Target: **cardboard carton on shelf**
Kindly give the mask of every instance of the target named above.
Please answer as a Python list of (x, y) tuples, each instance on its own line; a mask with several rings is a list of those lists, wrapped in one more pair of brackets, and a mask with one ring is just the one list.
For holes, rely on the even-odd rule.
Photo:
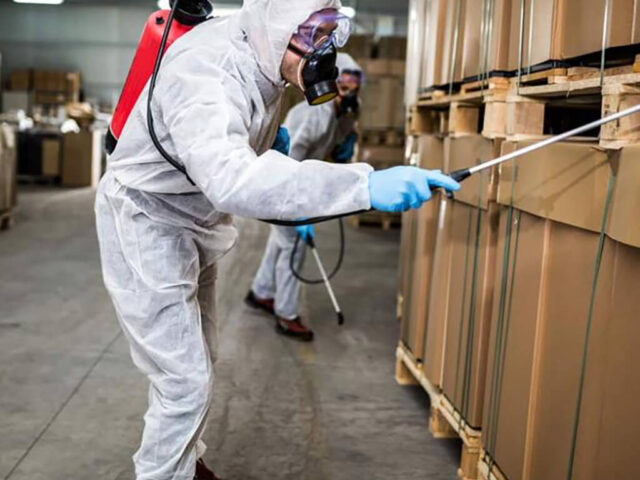
[(405, 151), (404, 147), (400, 146), (372, 145), (359, 145), (359, 157), (361, 162), (368, 163), (379, 169), (403, 164)]
[[(366, 129), (393, 128), (402, 128), (404, 125), (404, 83), (402, 79), (391, 77), (369, 77), (365, 85), (362, 90), (361, 99), (361, 114), (359, 122), (361, 128)], [(400, 115), (399, 110), (403, 110)]]
[(9, 75), (9, 90), (28, 91), (33, 88), (33, 71), (29, 69), (22, 69), (18, 70), (13, 70)]
[(350, 36), (349, 40), (345, 46), (340, 50), (343, 52), (348, 54), (355, 59), (366, 58), (371, 58), (373, 51), (373, 47), (374, 43), (373, 36), (369, 35), (361, 35), (355, 34)]
[(497, 70), (509, 70), (509, 40), (512, 19), (511, 14), (512, 8), (518, 9), (511, 0), (484, 0), (480, 1), (466, 0), (465, 5), (465, 12), (460, 41), (462, 42), (461, 73), (461, 79)]
[(378, 42), (377, 49), (379, 58), (394, 59), (398, 59), (402, 60), (406, 58), (407, 52), (407, 38), (398, 36), (389, 36), (385, 37), (381, 37)]
[[(620, 0), (605, 2), (598, 0), (524, 0), (523, 56), (522, 66), (534, 65), (551, 60), (562, 60), (602, 50), (603, 35), (606, 31), (606, 48), (636, 43), (640, 40), (640, 32), (634, 27), (640, 19), (640, 12), (632, 1)], [(520, 33), (521, 3), (517, 1), (511, 9), (508, 67), (512, 70), (518, 69)], [(607, 22), (605, 24), (605, 4), (611, 4)]]
[(16, 186), (16, 166), (17, 162), (16, 151), (16, 138), (14, 129), (6, 124), (0, 124), (0, 214), (12, 209), (16, 204), (17, 199)]
[[(447, 33), (446, 25), (447, 13), (447, 5), (453, 3), (446, 0), (434, 0), (426, 3), (424, 14), (418, 21), (425, 24), (419, 27), (419, 32), (423, 35), (415, 40), (421, 49), (409, 57), (409, 68), (413, 68), (417, 63), (420, 68), (419, 80), (416, 82), (418, 87), (426, 88), (432, 86), (441, 82), (442, 76), (443, 58), (445, 54), (444, 49), (445, 37)], [(414, 61), (417, 55), (421, 55), (421, 65), (417, 62)], [(413, 40), (410, 45), (413, 49), (415, 44)]]
[[(498, 207), (496, 203), (497, 171), (484, 171), (467, 180), (462, 190), (456, 194), (453, 200), (448, 200), (449, 231), (448, 236), (449, 246), (448, 275), (449, 281), (446, 298), (440, 299), (446, 303), (444, 321), (442, 387), (444, 394), (470, 427), (478, 429), (481, 425), (483, 413), (488, 344), (492, 310), (498, 219)], [(448, 168), (452, 171), (470, 167), (499, 156), (501, 140), (489, 140), (477, 134), (454, 138), (449, 136), (445, 141), (445, 147), (448, 157)]]
[(56, 178), (60, 176), (61, 172), (60, 164), (61, 162), (61, 142), (59, 136), (44, 137), (42, 140), (42, 175), (46, 177), (51, 177)]
[[(434, 260), (435, 246), (438, 221), (440, 193), (437, 191), (434, 198), (420, 209), (403, 214), (402, 231), (400, 293), (402, 297), (401, 326), (401, 341), (418, 361), (424, 358), (428, 324), (427, 311), (429, 300), (432, 268)], [(416, 149), (420, 167), (430, 169), (445, 169), (444, 140), (435, 136), (425, 135), (418, 137)]]
[[(637, 293), (640, 282), (640, 234), (634, 221), (640, 201), (637, 160), (638, 146), (610, 153), (597, 148), (596, 143), (566, 142), (529, 155), (513, 165), (502, 166), (497, 200), (501, 204), (496, 271), (500, 272), (495, 287), (484, 418), (483, 441), (507, 478), (565, 478), (569, 464), (573, 464), (575, 478), (638, 478), (640, 466), (635, 457), (635, 434), (640, 426), (636, 413), (640, 385), (638, 321), (640, 310)], [(505, 142), (503, 154), (528, 145), (532, 142)], [(578, 395), (582, 395), (578, 428), (574, 431)], [(604, 224), (604, 248), (600, 252), (601, 230)], [(573, 458), (571, 444), (577, 445)], [(580, 377), (585, 374), (581, 391)]]
[(62, 184), (64, 187), (86, 187), (91, 186), (94, 178), (93, 151), (93, 132), (87, 129), (83, 129), (78, 133), (68, 133), (63, 136)]

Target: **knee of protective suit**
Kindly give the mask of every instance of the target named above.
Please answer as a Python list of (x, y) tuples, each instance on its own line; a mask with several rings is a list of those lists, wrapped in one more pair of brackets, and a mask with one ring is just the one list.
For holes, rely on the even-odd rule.
[(173, 407), (180, 406), (181, 409), (185, 409), (193, 411), (199, 411), (209, 408), (213, 379), (212, 368), (203, 369), (194, 365), (193, 370), (180, 376), (174, 374), (167, 377), (157, 384), (160, 388), (160, 392), (164, 403)]

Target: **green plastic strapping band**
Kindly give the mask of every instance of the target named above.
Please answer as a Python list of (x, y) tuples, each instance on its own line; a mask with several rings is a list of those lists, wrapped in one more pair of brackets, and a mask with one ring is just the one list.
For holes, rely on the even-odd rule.
[(513, 258), (510, 277), (511, 281), (509, 289), (506, 312), (502, 312), (504, 320), (504, 333), (502, 341), (503, 343), (501, 348), (502, 356), (499, 366), (499, 370), (497, 382), (496, 412), (495, 419), (495, 427), (492, 432), (494, 436), (494, 449), (497, 442), (498, 414), (500, 412), (502, 387), (504, 378), (504, 367), (506, 359), (506, 352), (510, 329), (512, 307), (515, 282), (515, 277), (519, 248), (520, 231), (521, 221), (521, 211), (516, 211), (516, 233), (514, 243), (514, 247)]
[[(511, 198), (507, 213), (501, 284), (494, 350), (494, 355), (492, 369), (492, 379), (490, 395), (490, 405), (488, 422), (489, 426), (487, 448), (490, 455), (489, 469), (491, 470), (495, 461), (495, 451), (497, 439), (498, 415), (503, 373), (503, 347), (506, 351), (507, 336), (504, 331), (506, 306), (508, 301), (510, 311), (511, 300), (507, 301), (507, 288), (509, 280), (509, 266), (511, 262), (511, 241), (514, 209), (513, 205), (515, 186), (515, 172), (511, 187)], [(515, 272), (520, 228), (520, 213), (518, 213), (516, 241), (512, 271), (512, 277)], [(509, 296), (513, 297), (513, 277)]]
[(588, 347), (590, 335), (592, 327), (598, 283), (604, 249), (606, 234), (606, 229), (609, 216), (613, 190), (615, 179), (615, 175), (612, 170), (609, 178), (601, 227), (598, 247), (594, 263), (594, 270), (591, 288), (588, 310), (587, 322), (584, 340), (583, 351), (575, 413), (574, 418), (571, 444), (567, 475), (567, 480), (572, 480), (573, 474), (578, 432), (580, 420), (580, 416), (588, 354)]
[(465, 414), (465, 419), (469, 414), (469, 409), (470, 397), (469, 393), (470, 389), (472, 371), (471, 370), (473, 347), (473, 340), (475, 332), (476, 298), (477, 300), (477, 284), (478, 264), (480, 243), (482, 215), (482, 209), (478, 208), (477, 213), (475, 246), (472, 277), (472, 286), (470, 299), (466, 354), (465, 365), (465, 379), (463, 391), (463, 410)]
[[(411, 330), (411, 307), (413, 299), (413, 281), (415, 270), (415, 265), (416, 257), (415, 253), (416, 245), (412, 243), (408, 246), (410, 247), (407, 271), (405, 277), (406, 281), (403, 302), (403, 310), (402, 329), (403, 337), (407, 338)], [(409, 219), (410, 228), (408, 234), (408, 239), (414, 239), (417, 235), (417, 220), (418, 215), (416, 211), (412, 211), (405, 214), (407, 219)], [(412, 352), (414, 355), (419, 352)], [(409, 347), (413, 346), (407, 345)]]
[[(453, 403), (457, 402), (458, 395), (458, 391), (460, 367), (460, 362), (464, 322), (464, 307), (466, 302), (467, 284), (467, 278), (469, 254), (471, 242), (472, 218), (472, 210), (469, 210), (466, 246), (465, 253), (464, 270), (463, 285), (462, 300), (461, 305), (462, 303), (459, 326), (456, 365), (455, 381)], [(459, 424), (459, 428), (462, 423), (462, 413), (460, 410)], [(464, 396), (462, 402), (464, 401)]]

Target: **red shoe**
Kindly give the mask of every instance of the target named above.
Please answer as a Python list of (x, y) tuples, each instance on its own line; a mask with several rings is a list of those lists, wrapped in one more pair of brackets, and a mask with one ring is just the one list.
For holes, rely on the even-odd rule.
[(281, 334), (287, 336), (306, 342), (310, 342), (314, 340), (314, 335), (313, 331), (304, 325), (299, 317), (293, 320), (287, 320), (276, 315), (276, 331)]
[(199, 459), (196, 464), (196, 474), (193, 480), (222, 480), (214, 474), (211, 470), (209, 470), (202, 459)]
[(249, 307), (260, 310), (264, 311), (272, 315), (275, 315), (274, 306), (274, 299), (263, 299), (256, 296), (254, 292), (250, 290), (245, 298), (245, 302)]

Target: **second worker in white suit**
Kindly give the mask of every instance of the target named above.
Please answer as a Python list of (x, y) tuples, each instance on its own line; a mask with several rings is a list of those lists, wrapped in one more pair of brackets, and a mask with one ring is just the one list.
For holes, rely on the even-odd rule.
[[(309, 158), (331, 158), (338, 163), (346, 163), (351, 160), (357, 138), (356, 129), (360, 89), (363, 79), (362, 68), (348, 55), (340, 52), (336, 62), (340, 73), (338, 80), (339, 96), (333, 101), (314, 107), (305, 102), (301, 102), (292, 109), (287, 116), (284, 125), (290, 137), (289, 157), (302, 162)], [(297, 237), (313, 236), (314, 232), (311, 226), (295, 228), (291, 227), (272, 226), (263, 258), (251, 289), (246, 299), (248, 305), (274, 315), (276, 319), (276, 331), (303, 341), (312, 341), (314, 336), (312, 330), (302, 322), (299, 312), (300, 283), (291, 270), (291, 260)], [(293, 264), (297, 268), (301, 267), (304, 257), (304, 248), (301, 244), (296, 252)]]

